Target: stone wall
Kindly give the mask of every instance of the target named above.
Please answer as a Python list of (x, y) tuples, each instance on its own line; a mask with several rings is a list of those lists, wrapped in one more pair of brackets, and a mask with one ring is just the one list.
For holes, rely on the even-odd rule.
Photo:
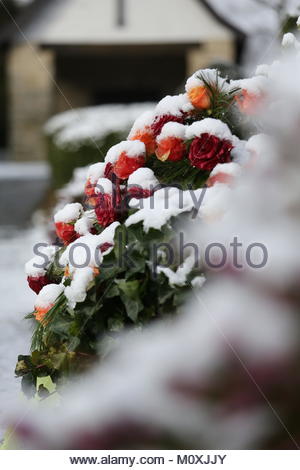
[(54, 87), (53, 83), (54, 71), (54, 55), (52, 51), (38, 48), (34, 46), (30, 47), (26, 44), (22, 44), (13, 47), (10, 51), (7, 58), (8, 109), (9, 115), (9, 143), (11, 158), (13, 160), (44, 160), (46, 156), (45, 139), (43, 135), (42, 127), (52, 113)]

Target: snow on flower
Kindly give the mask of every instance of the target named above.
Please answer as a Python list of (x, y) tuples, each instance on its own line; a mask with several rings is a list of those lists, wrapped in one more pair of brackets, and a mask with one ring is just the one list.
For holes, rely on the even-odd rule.
[(213, 135), (223, 140), (227, 140), (231, 142), (233, 141), (233, 136), (227, 124), (226, 124), (220, 120), (211, 118), (207, 118), (196, 122), (186, 128), (186, 139), (192, 139), (196, 137), (200, 137), (202, 134), (206, 134)]
[(187, 113), (193, 110), (193, 107), (189, 101), (187, 94), (181, 94), (177, 95), (169, 95), (163, 98), (157, 105), (155, 109), (155, 115), (158, 116), (170, 115), (174, 116), (181, 117), (183, 113)]
[(64, 291), (65, 287), (61, 284), (49, 284), (44, 286), (41, 290), (37, 296), (35, 303), (35, 308), (34, 315), (37, 321), (43, 322), (45, 316), (48, 312), (55, 304), (58, 298)]
[(81, 269), (76, 269), (73, 275), (72, 280), (70, 285), (65, 288), (64, 294), (68, 301), (69, 308), (75, 308), (76, 303), (84, 302), (86, 298), (89, 285), (93, 282), (95, 273), (91, 267), (85, 267)]
[(138, 141), (123, 141), (111, 147), (107, 154), (105, 158), (105, 163), (110, 163), (115, 164), (118, 160), (121, 154), (126, 153), (127, 158), (135, 158), (145, 154), (145, 146), (142, 142)]
[(218, 183), (231, 185), (237, 177), (241, 175), (242, 170), (240, 164), (233, 162), (228, 163), (219, 164), (213, 169), (207, 182), (208, 187), (212, 186)]
[(84, 213), (76, 222), (74, 226), (75, 231), (81, 236), (90, 233), (90, 231), (93, 226), (94, 222), (96, 218), (95, 212), (94, 210), (90, 210), (85, 212)]
[(91, 184), (92, 184), (96, 183), (99, 178), (104, 177), (106, 165), (107, 164), (103, 162), (99, 162), (99, 163), (92, 164), (89, 168), (87, 174), (87, 178)]
[(54, 215), (54, 219), (55, 223), (63, 222), (64, 223), (68, 223), (76, 221), (80, 216), (83, 212), (83, 208), (81, 204), (79, 203), (69, 203), (71, 204), (67, 204), (64, 208), (60, 210)]
[(115, 232), (116, 228), (120, 225), (119, 222), (114, 222), (105, 229), (99, 235), (89, 234), (83, 236), (78, 240), (76, 240), (69, 245), (60, 257), (60, 262), (62, 266), (69, 266), (70, 273), (72, 273), (77, 269), (81, 269), (88, 266), (92, 268), (98, 267), (101, 265), (103, 258), (100, 247), (106, 243), (113, 245)]
[[(35, 277), (39, 277), (45, 274), (47, 269), (51, 263), (54, 259), (57, 248), (56, 246), (48, 245), (39, 247), (39, 254), (35, 256), (25, 264), (25, 272), (27, 276)], [(41, 259), (43, 260), (41, 264)]]

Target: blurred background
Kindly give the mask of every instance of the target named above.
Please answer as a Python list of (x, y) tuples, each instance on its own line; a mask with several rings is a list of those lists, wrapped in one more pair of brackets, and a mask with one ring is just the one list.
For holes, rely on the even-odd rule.
[[(102, 159), (109, 147), (125, 137), (136, 117), (166, 95), (180, 92), (183, 88), (186, 78), (199, 68), (217, 66), (231, 77), (248, 76), (257, 64), (270, 61), (277, 51), (282, 31), (288, 31), (294, 23), (290, 20), (300, 15), (299, 0), (62, 0), (0, 0), (0, 280), (1, 311), (0, 316), (0, 393), (2, 397), (17, 383), (12, 375), (17, 353), (28, 349), (30, 333), (20, 319), (32, 309), (34, 295), (28, 289), (23, 268), (24, 262), (32, 256), (32, 243), (47, 239), (47, 234), (41, 226), (39, 215), (32, 218), (38, 208), (52, 207), (54, 190), (61, 190), (71, 180), (74, 169)], [(77, 189), (69, 185), (65, 191), (76, 194)]]

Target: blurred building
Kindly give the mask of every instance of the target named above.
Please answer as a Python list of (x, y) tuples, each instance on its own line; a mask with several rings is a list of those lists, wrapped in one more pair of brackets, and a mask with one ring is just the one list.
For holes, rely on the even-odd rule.
[(8, 131), (7, 141), (10, 149), (11, 158), (15, 160), (37, 160), (45, 158), (45, 144), (42, 127), (50, 115), (71, 108), (106, 103), (158, 100), (164, 95), (177, 92), (184, 82), (186, 76), (198, 68), (217, 62), (236, 62), (243, 36), (213, 12), (204, 0), (37, 0), (29, 5), (2, 36), (2, 44), (5, 48), (5, 62)]

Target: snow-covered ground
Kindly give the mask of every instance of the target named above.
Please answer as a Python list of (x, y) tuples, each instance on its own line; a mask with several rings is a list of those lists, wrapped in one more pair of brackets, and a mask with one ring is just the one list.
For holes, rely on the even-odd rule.
[(29, 321), (22, 320), (26, 314), (32, 311), (35, 295), (28, 287), (24, 271), (24, 263), (33, 256), (32, 251), (34, 244), (40, 241), (47, 239), (41, 229), (21, 230), (17, 231), (11, 230), (6, 230), (2, 228), (0, 231), (0, 404), (0, 440), (7, 424), (3, 421), (3, 414), (8, 403), (14, 396), (19, 394), (20, 388), (20, 381), (14, 377), (14, 370), (18, 354), (25, 354), (29, 351), (31, 334)]

